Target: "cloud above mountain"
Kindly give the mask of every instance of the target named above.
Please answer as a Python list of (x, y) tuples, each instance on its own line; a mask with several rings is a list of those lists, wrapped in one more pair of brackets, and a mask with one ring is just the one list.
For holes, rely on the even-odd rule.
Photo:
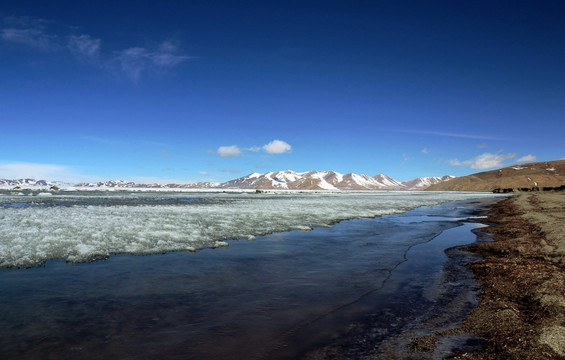
[(242, 154), (242, 150), (236, 145), (233, 145), (229, 146), (220, 146), (217, 150), (216, 152), (219, 156), (224, 157), (236, 157)]
[(169, 40), (163, 41), (153, 48), (133, 46), (106, 54), (102, 51), (103, 40), (87, 34), (77, 34), (70, 30), (65, 34), (58, 34), (48, 30), (49, 21), (27, 17), (4, 17), (3, 26), (0, 30), (0, 38), (3, 42), (26, 46), (43, 52), (53, 51), (71, 55), (77, 59), (130, 80), (136, 84), (146, 75), (152, 74), (163, 75), (173, 68), (182, 63), (195, 58), (182, 53), (178, 44)]
[(16, 17), (10, 16), (3, 19), (4, 28), (0, 29), (0, 38), (5, 42), (18, 44), (27, 46), (45, 51), (54, 49), (57, 45), (56, 41), (57, 37), (46, 32), (46, 21), (41, 19), (35, 19), (27, 17)]
[(452, 159), (449, 163), (454, 166), (469, 166), (473, 169), (487, 169), (492, 168), (501, 167), (505, 166), (504, 161), (508, 159), (514, 158), (517, 154), (504, 154), (498, 153), (494, 154), (490, 153), (485, 153), (473, 158), (468, 160), (462, 161), (457, 160), (459, 159)]
[(465, 133), (460, 133), (440, 131), (427, 130), (407, 129), (392, 129), (391, 131), (395, 132), (413, 134), (427, 135), (443, 137), (460, 138), (466, 139), (487, 140), (507, 140), (502, 137), (481, 135)]
[(280, 140), (273, 140), (273, 141), (267, 144), (262, 147), (265, 152), (269, 154), (280, 154), (288, 152), (291, 150), (291, 145), (290, 145), (284, 141)]
[(518, 162), (533, 162), (537, 160), (537, 157), (533, 155), (529, 154), (529, 155), (524, 156), (516, 160)]
[(141, 47), (131, 47), (115, 53), (108, 63), (112, 68), (115, 64), (120, 72), (125, 75), (134, 82), (138, 82), (142, 76), (147, 73), (163, 73), (179, 64), (192, 58), (188, 56), (178, 53), (178, 46), (169, 41), (164, 41), (155, 49), (149, 49)]
[(77, 36), (72, 34), (69, 38), (67, 46), (69, 50), (79, 58), (97, 62), (99, 61), (101, 45), (101, 39), (97, 39), (85, 34)]
[(216, 151), (210, 150), (207, 152), (211, 153), (215, 153), (222, 157), (237, 157), (243, 155), (244, 151), (257, 152), (261, 150), (268, 154), (274, 155), (278, 154), (282, 154), (288, 152), (292, 149), (292, 146), (286, 142), (281, 140), (274, 140), (266, 144), (261, 147), (257, 146), (242, 148), (236, 145), (224, 146), (220, 146)]

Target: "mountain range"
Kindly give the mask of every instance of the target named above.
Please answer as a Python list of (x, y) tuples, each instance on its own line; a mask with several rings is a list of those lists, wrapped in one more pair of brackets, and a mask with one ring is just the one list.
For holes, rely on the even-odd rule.
[(518, 190), (537, 189), (542, 190), (545, 188), (557, 188), (565, 186), (565, 160), (558, 160), (554, 161), (530, 163), (510, 166), (499, 169), (477, 173), (466, 176), (458, 177), (447, 182), (435, 184), (426, 189), (434, 191), (497, 191), (508, 192)]
[(16, 179), (14, 180), (0, 179), (0, 186), (26, 187), (51, 187), (53, 186), (62, 187), (73, 186), (70, 184), (58, 181), (54, 181), (39, 180), (26, 178), (24, 179)]
[(270, 172), (264, 174), (254, 173), (221, 184), (217, 187), (224, 188), (251, 189), (286, 189), (309, 190), (422, 190), (433, 184), (434, 184), (455, 178), (452, 176), (418, 178), (410, 181), (400, 182), (386, 175), (382, 174), (371, 177), (367, 175), (350, 173), (346, 174), (341, 174), (334, 171), (312, 171), (299, 173), (289, 170), (284, 171)]
[(68, 187), (113, 188), (182, 188), (205, 189), (285, 189), (308, 190), (419, 190), (442, 191), (488, 191), (505, 192), (517, 190), (526, 190), (563, 188), (565, 184), (565, 159), (553, 161), (515, 165), (495, 170), (482, 172), (460, 177), (449, 176), (435, 177), (422, 177), (407, 181), (400, 182), (386, 175), (381, 174), (371, 177), (367, 175), (350, 173), (344, 175), (334, 171), (320, 171), (296, 172), (289, 170), (264, 173), (266, 174), (255, 173), (222, 183), (208, 182), (201, 182), (186, 184), (138, 184), (121, 180), (112, 180), (103, 182), (72, 184), (31, 179), (5, 180), (0, 178), (0, 187), (51, 187), (64, 188)]
[(255, 173), (222, 183), (204, 182), (185, 184), (138, 184), (121, 180), (112, 180), (103, 182), (71, 184), (30, 179), (8, 180), (0, 179), (0, 186), (27, 187), (25, 186), (42, 187), (56, 186), (61, 187), (125, 188), (181, 188), (234, 189), (282, 189), (305, 190), (423, 190), (431, 185), (443, 182), (454, 178), (454, 176), (430, 177), (419, 178), (408, 181), (400, 182), (386, 175), (382, 174), (371, 177), (367, 175), (350, 173), (344, 175), (334, 171), (320, 171), (296, 172), (289, 170), (270, 172), (263, 174)]

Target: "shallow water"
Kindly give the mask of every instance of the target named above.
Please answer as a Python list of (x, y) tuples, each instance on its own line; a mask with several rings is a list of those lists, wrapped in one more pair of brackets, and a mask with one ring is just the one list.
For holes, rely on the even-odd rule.
[(427, 309), (434, 300), (429, 290), (438, 281), (445, 258), (443, 251), (446, 247), (472, 242), (471, 225), (462, 225), (473, 209), (459, 201), (432, 207), (424, 207), (401, 214), (369, 219), (343, 221), (329, 228), (316, 228), (310, 232), (293, 231), (260, 236), (254, 241), (232, 241), (229, 248), (205, 249), (195, 253), (175, 252), (160, 255), (138, 256), (120, 255), (95, 263), (67, 264), (62, 260), (48, 261), (44, 267), (27, 269), (5, 269), (0, 271), (0, 349), (6, 358), (96, 358), (147, 359), (152, 358), (211, 359), (294, 358), (341, 336), (348, 325), (366, 318), (367, 314), (374, 314), (373, 321), (382, 321), (381, 335), (385, 337), (401, 328)]

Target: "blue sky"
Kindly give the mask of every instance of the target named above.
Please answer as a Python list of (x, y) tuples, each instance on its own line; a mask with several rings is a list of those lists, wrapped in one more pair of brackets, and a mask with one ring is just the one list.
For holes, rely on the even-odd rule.
[(463, 175), (522, 162), (554, 160), (565, 158), (565, 3), (554, 1), (292, 1), (49, 1), (4, 0), (0, 6), (0, 178), (31, 177), (75, 182), (120, 179), (144, 182), (225, 181), (251, 173), (291, 169), (296, 171), (331, 170), (372, 175), (383, 173), (402, 181), (422, 176)]

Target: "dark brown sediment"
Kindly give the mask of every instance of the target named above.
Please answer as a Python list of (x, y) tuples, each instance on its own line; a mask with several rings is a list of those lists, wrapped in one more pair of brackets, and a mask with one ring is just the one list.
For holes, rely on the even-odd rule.
[[(467, 204), (466, 219), (462, 221), (467, 224), (455, 232), (445, 233), (446, 242), (442, 241), (447, 258), (437, 282), (424, 290), (426, 299), (432, 304), (425, 305), (425, 310), (398, 329), (398, 320), (394, 316), (406, 316), (400, 311), (390, 314), (380, 311), (367, 315), (365, 319), (349, 326), (349, 330), (345, 336), (331, 344), (306, 354), (305, 359), (439, 359), (459, 351), (470, 351), (478, 349), (483, 341), (472, 334), (460, 331), (458, 327), (461, 323), (478, 304), (479, 287), (467, 265), (471, 262), (480, 259), (479, 255), (463, 250), (462, 245), (446, 245), (450, 244), (469, 244), (473, 242), (473, 232), (480, 241), (490, 241), (490, 235), (482, 233), (479, 224), (470, 225), (482, 221), (487, 213), (486, 206), (493, 204), (472, 202)], [(411, 307), (420, 306), (415, 299), (398, 299), (397, 307), (405, 306), (404, 312), (410, 312)], [(416, 281), (421, 275), (416, 272), (411, 275)], [(433, 249), (425, 248), (424, 253)], [(392, 326), (386, 327), (387, 321)], [(463, 237), (468, 240), (462, 242)]]
[(452, 359), (565, 359), (565, 193), (529, 193), (504, 200), (491, 209), (489, 220), (495, 224), (483, 231), (492, 233), (494, 241), (469, 247), (471, 251), (481, 255), (483, 259), (469, 264), (482, 288), (479, 305), (462, 324), (461, 331), (471, 332), (485, 340), (483, 347), (479, 351), (454, 354)]
[[(506, 199), (491, 206), (487, 220), (490, 226), (480, 231), (491, 235), (493, 241), (481, 241), (480, 233), (478, 243), (462, 249), (478, 255), (482, 258), (467, 264), (481, 288), (478, 306), (456, 327), (450, 330), (430, 329), (428, 334), (412, 338), (404, 354), (396, 349), (397, 358), (470, 359), (476, 360), (493, 359), (565, 359), (565, 193), (529, 193)], [(456, 336), (468, 336), (465, 344), (470, 345), (474, 342), (479, 346), (474, 348), (456, 347), (444, 353), (437, 352), (436, 345), (445, 339)]]

